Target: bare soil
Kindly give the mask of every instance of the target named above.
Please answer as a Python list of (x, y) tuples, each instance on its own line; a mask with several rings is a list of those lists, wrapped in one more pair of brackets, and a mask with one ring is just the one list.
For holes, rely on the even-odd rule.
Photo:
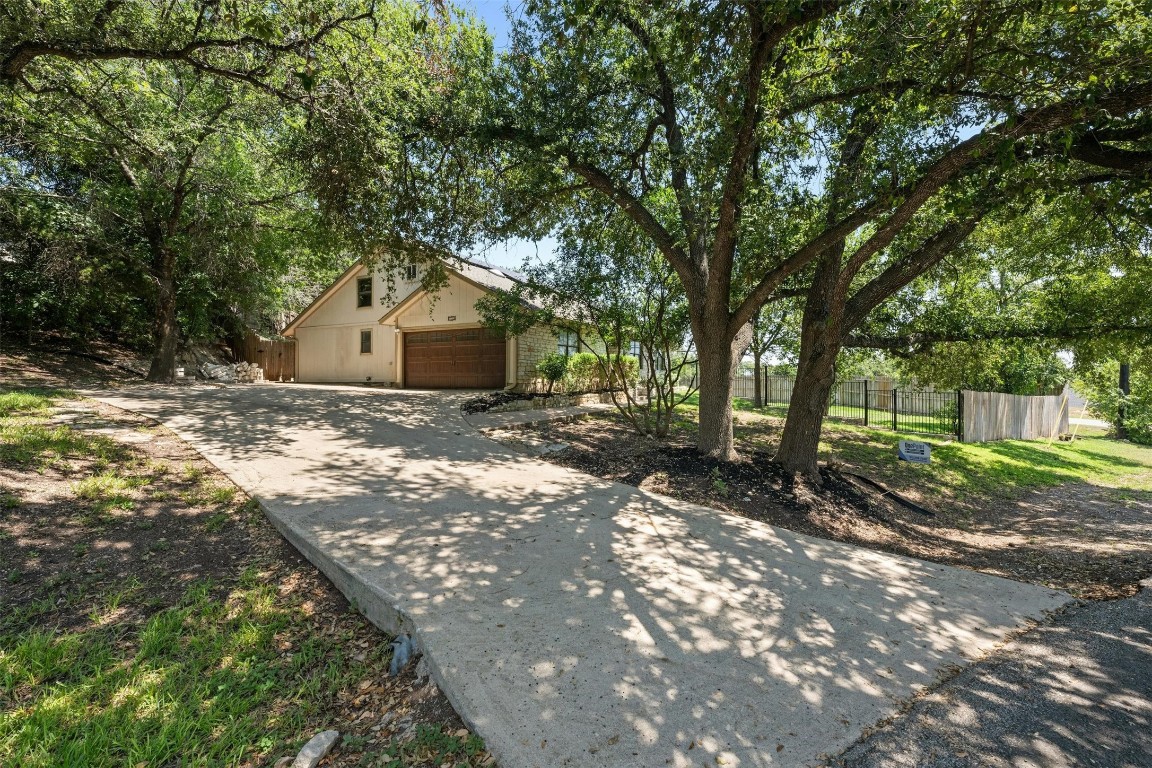
[(568, 422), (547, 424), (531, 429), (536, 439), (570, 445), (566, 450), (546, 454), (542, 459), (597, 476), (747, 517), (798, 532), (1064, 590), (1082, 599), (1116, 599), (1137, 593), (1140, 580), (1152, 575), (1152, 495), (1078, 484), (1031, 490), (1021, 498), (967, 499), (963, 505), (939, 499), (929, 505), (934, 516), (923, 515), (834, 469), (825, 468), (820, 490), (798, 483), (768, 462), (769, 455), (751, 444), (743, 446), (743, 459), (733, 464), (703, 458), (695, 451), (689, 433), (682, 431), (662, 442), (639, 436), (613, 415)]
[[(353, 609), (335, 586), (281, 537), (252, 500), (171, 431), (143, 417), (89, 400), (66, 401), (52, 420), (84, 433), (104, 435), (122, 445), (114, 464), (119, 474), (148, 480), (129, 509), (115, 509), (76, 497), (77, 483), (102, 471), (90, 458), (69, 456), (36, 470), (0, 461), (0, 577), (0, 606), (5, 614), (33, 616), (27, 624), (61, 632), (95, 626), (97, 601), (121, 591), (145, 590), (145, 599), (125, 601), (114, 616), (100, 615), (100, 622), (116, 621), (128, 637), (155, 612), (178, 604), (191, 582), (209, 581), (218, 594), (226, 594), (245, 571), (255, 570), (262, 581), (276, 585), (279, 598), (307, 615), (279, 640), (284, 654), (290, 654), (312, 635), (340, 636), (350, 656), (361, 661), (374, 649), (387, 648), (392, 639)], [(319, 705), (314, 731), (332, 728), (358, 738), (359, 748), (340, 747), (322, 763), (326, 766), (364, 765), (368, 755), (421, 725), (437, 726), (445, 733), (462, 737), (468, 732), (443, 693), (428, 679), (417, 679), (415, 661), (396, 679), (382, 675)], [(0, 387), (72, 385), (79, 381), (123, 381), (116, 368), (65, 354), (22, 353), (0, 359)], [(467, 764), (490, 764), (491, 757), (484, 755)]]

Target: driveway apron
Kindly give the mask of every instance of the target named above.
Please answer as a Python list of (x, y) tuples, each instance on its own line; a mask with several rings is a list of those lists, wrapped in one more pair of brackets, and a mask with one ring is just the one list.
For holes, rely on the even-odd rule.
[(477, 434), (459, 415), (459, 394), (268, 384), (247, 386), (142, 388), (94, 395), (104, 402), (151, 416), (178, 433), (263, 505), (275, 525), (343, 590), (361, 611), (387, 630), (409, 632), (426, 656), (436, 682), (505, 768), (573, 766), (799, 766), (840, 751), (918, 690), (989, 650), (1070, 598), (1052, 590), (807, 536), (649, 493), (521, 456)]

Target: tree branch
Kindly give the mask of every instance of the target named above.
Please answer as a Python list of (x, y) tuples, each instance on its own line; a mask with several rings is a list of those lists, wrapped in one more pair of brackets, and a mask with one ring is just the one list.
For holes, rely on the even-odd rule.
[[(180, 62), (204, 73), (246, 83), (284, 97), (284, 92), (259, 79), (255, 70), (248, 72), (212, 65), (200, 58), (198, 54), (220, 51), (257, 50), (273, 53), (302, 55), (333, 32), (349, 24), (375, 18), (375, 8), (371, 7), (362, 13), (341, 16), (323, 23), (311, 34), (280, 43), (274, 43), (252, 35), (242, 35), (230, 38), (210, 37), (190, 40), (183, 45), (157, 48), (126, 44), (113, 44), (102, 41), (66, 40), (26, 40), (15, 43), (0, 62), (0, 80), (23, 82), (26, 68), (39, 58), (57, 58), (75, 62), (124, 60)], [(96, 30), (102, 32), (120, 3), (108, 2), (97, 17)]]
[(884, 336), (864, 334), (853, 334), (846, 337), (842, 346), (853, 348), (862, 348), (883, 350), (901, 356), (905, 356), (929, 350), (934, 344), (1019, 339), (1052, 340), (1087, 340), (1114, 333), (1132, 333), (1152, 338), (1152, 325), (1115, 323), (1099, 325), (1068, 325), (1049, 327), (988, 329), (977, 331), (935, 331), (913, 332), (896, 336)]
[(719, 274), (719, 282), (714, 288), (726, 298), (730, 287), (731, 266), (735, 253), (738, 223), (740, 215), (740, 200), (743, 195), (749, 164), (755, 148), (756, 131), (762, 119), (760, 111), (760, 92), (765, 68), (774, 50), (796, 28), (816, 21), (837, 11), (842, 3), (829, 0), (818, 0), (801, 6), (802, 10), (794, 15), (790, 13), (773, 25), (764, 27), (761, 4), (751, 4), (749, 11), (752, 16), (753, 43), (743, 81), (745, 96), (733, 133), (733, 149), (721, 192), (709, 271)]
[(845, 333), (860, 324), (872, 310), (899, 290), (934, 266), (963, 242), (971, 233), (987, 212), (987, 208), (978, 210), (962, 220), (947, 225), (923, 243), (920, 248), (899, 259), (863, 286), (846, 302), (843, 325)]
[(659, 87), (657, 101), (661, 110), (657, 118), (664, 127), (668, 145), (670, 172), (670, 182), (676, 197), (690, 252), (694, 252), (702, 234), (688, 188), (684, 140), (678, 117), (676, 92), (665, 61), (651, 36), (640, 20), (625, 11), (622, 5), (613, 1), (599, 7), (612, 9), (619, 21), (636, 39), (647, 55), (655, 73)]

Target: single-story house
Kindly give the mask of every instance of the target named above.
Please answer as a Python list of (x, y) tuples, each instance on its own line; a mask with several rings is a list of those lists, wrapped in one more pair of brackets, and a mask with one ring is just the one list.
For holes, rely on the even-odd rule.
[(410, 388), (528, 388), (536, 378), (536, 364), (544, 355), (556, 351), (573, 353), (580, 344), (576, 333), (536, 326), (520, 337), (506, 337), (483, 327), (475, 304), (480, 297), (493, 290), (511, 290), (516, 280), (501, 269), (455, 259), (447, 266), (448, 284), (433, 295), (421, 288), (419, 267), (410, 264), (397, 275), (391, 301), (380, 303), (387, 293), (385, 277), (358, 263), (351, 267), (285, 328), (282, 335), (295, 338), (297, 382), (371, 382)]

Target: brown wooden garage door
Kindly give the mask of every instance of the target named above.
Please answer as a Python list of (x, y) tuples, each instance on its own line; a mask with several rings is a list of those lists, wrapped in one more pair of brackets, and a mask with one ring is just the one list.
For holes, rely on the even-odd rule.
[(404, 349), (405, 386), (420, 388), (501, 388), (505, 386), (506, 344), (504, 336), (485, 329), (464, 329), (460, 330), (405, 333)]

